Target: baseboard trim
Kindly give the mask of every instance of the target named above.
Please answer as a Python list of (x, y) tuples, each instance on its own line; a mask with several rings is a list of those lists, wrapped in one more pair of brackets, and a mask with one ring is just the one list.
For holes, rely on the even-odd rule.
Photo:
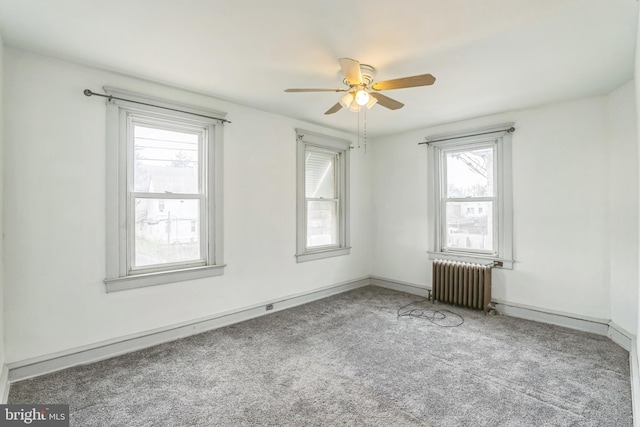
[(629, 359), (630, 367), (631, 384), (632, 402), (633, 424), (635, 426), (640, 426), (640, 368), (638, 361), (637, 343), (635, 337), (631, 343), (630, 355)]
[(610, 321), (608, 327), (607, 336), (614, 342), (626, 350), (630, 353), (633, 347), (634, 336), (629, 332), (615, 323), (616, 322)]
[(376, 286), (382, 287), (394, 290), (408, 293), (422, 296), (426, 297), (430, 288), (424, 285), (420, 285), (407, 282), (403, 282), (377, 276), (371, 276), (370, 279), (371, 285)]
[[(359, 288), (370, 285), (369, 276), (352, 280), (302, 293), (286, 296), (237, 310), (224, 313), (213, 316), (141, 333), (52, 354), (8, 364), (8, 383), (22, 380), (76, 366), (95, 362), (189, 336), (248, 320)], [(274, 306), (270, 311), (265, 310), (267, 305)]]
[(555, 312), (527, 306), (510, 303), (500, 302), (496, 302), (495, 305), (497, 310), (506, 315), (560, 326), (592, 333), (605, 336), (621, 347), (629, 352), (632, 350), (634, 335), (612, 321), (567, 313)]
[(510, 316), (539, 322), (552, 324), (605, 336), (609, 336), (609, 321), (607, 320), (554, 311), (546, 310), (534, 307), (500, 301), (493, 302), (497, 310), (503, 314)]
[(3, 364), (0, 373), (0, 404), (7, 404), (10, 386), (9, 377), (9, 370), (7, 366)]

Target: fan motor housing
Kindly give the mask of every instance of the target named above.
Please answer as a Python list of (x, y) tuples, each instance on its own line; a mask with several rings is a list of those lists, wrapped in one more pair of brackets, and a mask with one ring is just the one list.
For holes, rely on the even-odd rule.
[[(363, 84), (367, 87), (373, 83), (375, 74), (375, 68), (367, 64), (360, 64), (360, 68), (362, 77)], [(343, 83), (348, 86), (350, 86), (345, 77), (343, 77)]]

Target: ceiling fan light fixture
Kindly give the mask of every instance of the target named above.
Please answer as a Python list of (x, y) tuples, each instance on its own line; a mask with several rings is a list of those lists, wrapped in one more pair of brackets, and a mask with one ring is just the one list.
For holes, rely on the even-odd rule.
[(285, 92), (340, 92), (345, 94), (340, 96), (339, 101), (326, 111), (325, 115), (333, 114), (344, 108), (357, 113), (364, 107), (369, 109), (376, 104), (391, 110), (398, 110), (405, 105), (378, 92), (388, 90), (428, 86), (433, 85), (436, 79), (432, 74), (423, 74), (382, 81), (374, 81), (375, 69), (370, 65), (362, 64), (352, 58), (338, 58), (343, 77), (343, 83), (348, 88), (299, 88), (285, 89)]
[(361, 89), (359, 89), (355, 94), (355, 99), (357, 104), (361, 106), (363, 106), (367, 105), (371, 97), (370, 96), (365, 90)]
[(353, 93), (349, 92), (343, 95), (339, 100), (340, 106), (341, 104), (343, 108), (349, 108), (352, 103), (354, 99), (354, 97)]

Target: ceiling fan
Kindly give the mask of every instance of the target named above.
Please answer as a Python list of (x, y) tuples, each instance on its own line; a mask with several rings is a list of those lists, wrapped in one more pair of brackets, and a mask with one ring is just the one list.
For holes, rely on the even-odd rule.
[(286, 89), (285, 92), (346, 92), (334, 106), (333, 106), (323, 114), (332, 114), (344, 108), (357, 112), (362, 107), (370, 108), (377, 103), (384, 107), (393, 110), (401, 109), (405, 104), (379, 93), (379, 91), (432, 85), (435, 81), (435, 77), (430, 74), (425, 74), (389, 80), (374, 82), (375, 69), (371, 66), (366, 64), (361, 64), (357, 61), (349, 58), (340, 58), (339, 63), (344, 77), (343, 82), (348, 88), (325, 89), (319, 88)]

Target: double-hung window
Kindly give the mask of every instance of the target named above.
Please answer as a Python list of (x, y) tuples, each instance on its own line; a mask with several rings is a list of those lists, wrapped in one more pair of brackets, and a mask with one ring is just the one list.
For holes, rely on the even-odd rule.
[(350, 250), (349, 243), (348, 203), (349, 175), (349, 141), (333, 138), (307, 131), (297, 130), (297, 193), (297, 258), (298, 262), (348, 254)]
[(112, 96), (107, 106), (107, 152), (108, 156), (107, 211), (107, 291), (113, 291), (219, 275), (223, 273), (222, 251), (221, 184), (222, 114), (106, 88), (107, 94)]
[(430, 229), (432, 233), (430, 257), (479, 262), (486, 260), (500, 261), (505, 268), (512, 268), (512, 202), (511, 179), (511, 123), (497, 127), (487, 128), (462, 133), (434, 136), (427, 139), (429, 150), (429, 187), (431, 195), (429, 211)]

